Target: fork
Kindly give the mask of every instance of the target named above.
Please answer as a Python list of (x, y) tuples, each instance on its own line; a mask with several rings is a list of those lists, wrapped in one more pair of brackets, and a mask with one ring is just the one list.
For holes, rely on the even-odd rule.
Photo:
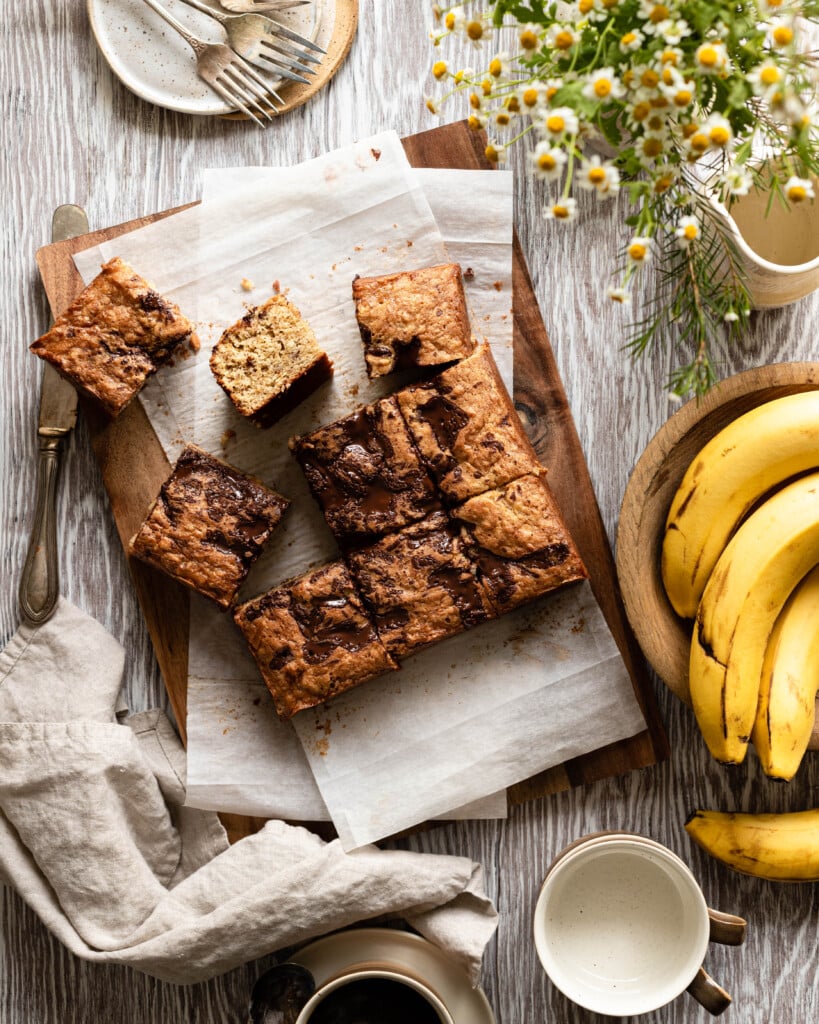
[(143, 0), (147, 4), (181, 35), (192, 48), (196, 56), (198, 75), (231, 106), (240, 110), (262, 127), (266, 126), (260, 115), (268, 121), (273, 120), (267, 106), (273, 106), (274, 112), (278, 112), (268, 99), (271, 95), (280, 103), (284, 103), (278, 93), (245, 61), (227, 45), (210, 43), (194, 35), (156, 0)]
[(226, 10), (236, 13), (262, 13), (285, 10), (308, 4), (313, 0), (219, 0), (220, 6)]
[(207, 14), (223, 25), (227, 35), (227, 40), (233, 50), (247, 61), (268, 70), (274, 71), (278, 76), (302, 83), (310, 81), (303, 75), (314, 74), (316, 69), (309, 64), (320, 64), (321, 58), (315, 54), (326, 54), (322, 48), (310, 40), (298, 34), (271, 18), (257, 14), (223, 14), (201, 0), (182, 0), (186, 4)]

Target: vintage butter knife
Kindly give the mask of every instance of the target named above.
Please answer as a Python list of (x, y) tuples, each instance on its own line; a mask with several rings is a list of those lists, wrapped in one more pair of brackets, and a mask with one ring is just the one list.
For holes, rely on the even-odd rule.
[[(56, 488), (59, 466), (61, 441), (75, 425), (77, 413), (77, 393), (72, 385), (63, 379), (49, 363), (43, 363), (42, 384), (38, 430), (39, 456), (35, 518), (19, 591), (19, 603), (24, 620), (32, 624), (39, 624), (48, 620), (55, 609), (59, 594), (59, 581), (56, 527)], [(89, 232), (86, 212), (76, 205), (63, 205), (56, 209), (52, 222), (52, 242), (65, 240)]]

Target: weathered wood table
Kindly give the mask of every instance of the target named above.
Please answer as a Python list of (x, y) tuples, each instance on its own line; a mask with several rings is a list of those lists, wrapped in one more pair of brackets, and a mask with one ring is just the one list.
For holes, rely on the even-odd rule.
[[(4, 563), (0, 593), (0, 645), (18, 627), (17, 588), (30, 528), (36, 472), (36, 425), (40, 370), (26, 345), (46, 328), (48, 314), (33, 254), (47, 241), (51, 212), (61, 202), (84, 204), (93, 227), (115, 224), (199, 198), (202, 167), (294, 163), (387, 127), (406, 135), (435, 126), (422, 101), (429, 88), (428, 4), (361, 0), (359, 28), (348, 59), (325, 89), (263, 133), (245, 124), (170, 113), (136, 98), (115, 79), (93, 42), (82, 0), (9, 4), (0, 55), (3, 137), (0, 188), (2, 224), (0, 527)], [(814, 805), (819, 775), (815, 753), (789, 786), (774, 786), (753, 762), (731, 774), (710, 762), (690, 712), (655, 679), (661, 713), (671, 741), (671, 759), (659, 766), (523, 804), (502, 823), (465, 823), (440, 827), (402, 841), (410, 849), (467, 855), (484, 864), (487, 886), (501, 913), (500, 928), (485, 957), (483, 984), (501, 1024), (604, 1020), (572, 1006), (545, 980), (530, 937), (533, 905), (546, 866), (560, 848), (583, 833), (621, 827), (654, 837), (683, 855), (701, 881), (710, 905), (748, 917), (749, 937), (743, 949), (712, 948), (706, 965), (736, 998), (725, 1019), (751, 1024), (799, 1024), (819, 1016), (815, 977), (819, 906), (816, 886), (777, 886), (732, 874), (693, 847), (682, 829), (685, 816), (696, 806), (760, 810), (798, 809)], [(621, 242), (622, 205), (581, 200), (580, 219), (567, 230), (547, 229), (541, 218), (542, 187), (524, 174), (519, 153), (516, 186), (516, 225), (610, 538), (614, 542), (619, 505), (632, 467), (654, 433), (673, 410), (662, 385), (674, 363), (663, 351), (633, 365), (620, 349), (628, 327), (619, 309), (604, 298), (612, 254)], [(13, 891), (0, 889), (0, 1023), (91, 1022), (151, 1024), (242, 1021), (251, 984), (265, 963), (248, 965), (208, 984), (178, 989), (125, 969), (90, 966), (64, 951)], [(127, 698), (135, 710), (168, 702), (82, 420), (67, 445), (59, 498), (62, 592), (105, 624), (128, 651)], [(819, 295), (785, 309), (754, 316), (750, 340), (741, 349), (720, 352), (723, 375), (764, 363), (815, 358)], [(685, 995), (647, 1020), (669, 1024), (710, 1019)], [(468, 217), (470, 196), (452, 196)]]

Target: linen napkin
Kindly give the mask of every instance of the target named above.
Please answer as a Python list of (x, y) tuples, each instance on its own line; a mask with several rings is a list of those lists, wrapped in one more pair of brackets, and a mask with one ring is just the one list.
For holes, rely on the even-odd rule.
[(170, 723), (159, 710), (117, 717), (117, 704), (124, 664), (123, 648), (94, 620), (62, 598), (52, 619), (38, 628), (23, 624), (0, 655), (0, 880), (12, 885), (52, 931), (74, 954), (92, 961), (125, 964), (167, 981), (184, 984), (204, 980), (255, 958), (363, 920), (399, 915), (461, 963), (477, 985), (483, 949), (497, 926), (497, 913), (484, 893), (480, 866), (466, 858), (364, 848), (347, 855), (337, 841), (326, 843), (303, 828), (272, 820), (257, 834), (230, 845), (215, 813), (185, 807), (185, 755)]

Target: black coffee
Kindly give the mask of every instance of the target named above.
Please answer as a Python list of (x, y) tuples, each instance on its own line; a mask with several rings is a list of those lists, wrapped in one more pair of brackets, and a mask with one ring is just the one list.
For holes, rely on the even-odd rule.
[(331, 992), (316, 1008), (310, 1017), (310, 1024), (441, 1024), (441, 1017), (424, 996), (409, 986), (397, 981), (385, 978), (366, 978), (353, 981)]

